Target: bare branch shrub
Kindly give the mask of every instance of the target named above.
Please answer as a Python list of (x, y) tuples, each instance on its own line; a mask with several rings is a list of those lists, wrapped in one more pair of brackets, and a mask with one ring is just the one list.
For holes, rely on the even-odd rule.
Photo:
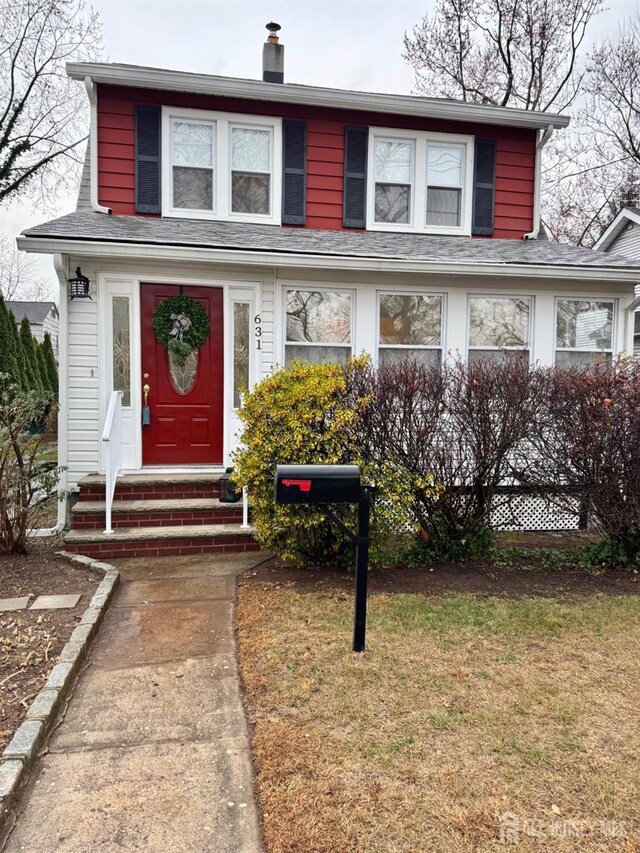
[(544, 423), (537, 440), (537, 451), (523, 477), (529, 484), (547, 492), (554, 483), (553, 499), (561, 506), (574, 511), (576, 497), (583, 503), (592, 526), (606, 537), (606, 550), (602, 552), (603, 561), (618, 564), (637, 563), (640, 557), (640, 362), (629, 359), (610, 362), (604, 360), (590, 368), (550, 369), (546, 377), (547, 395)]
[(505, 354), (504, 359), (489, 359), (466, 365), (461, 362), (446, 363), (440, 371), (409, 358), (397, 364), (383, 365), (372, 375), (374, 394), (365, 418), (367, 453), (381, 460), (385, 459), (410, 474), (406, 482), (413, 491), (413, 510), (427, 551), (439, 558), (485, 552), (493, 544), (488, 522), (501, 486), (514, 480), (520, 463), (518, 454), (536, 437), (542, 412), (542, 385), (523, 359)]

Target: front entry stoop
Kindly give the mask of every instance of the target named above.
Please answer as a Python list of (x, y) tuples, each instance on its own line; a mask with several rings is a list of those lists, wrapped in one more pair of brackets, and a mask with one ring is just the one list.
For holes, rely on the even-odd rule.
[(242, 529), (242, 504), (222, 503), (219, 498), (220, 475), (205, 473), (187, 474), (148, 474), (124, 475), (118, 478), (112, 506), (112, 534), (105, 534), (105, 477), (93, 473), (79, 480), (79, 499), (72, 508), (72, 525), (65, 538), (65, 550), (100, 558), (239, 552), (260, 550), (250, 529)]

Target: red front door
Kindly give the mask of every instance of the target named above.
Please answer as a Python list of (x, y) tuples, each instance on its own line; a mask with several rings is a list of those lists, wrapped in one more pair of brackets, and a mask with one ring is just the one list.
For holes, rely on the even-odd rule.
[(182, 368), (170, 362), (168, 349), (156, 340), (152, 326), (153, 311), (157, 304), (167, 298), (181, 293), (179, 285), (141, 284), (142, 387), (149, 386), (148, 397), (150, 423), (142, 426), (143, 465), (160, 465), (221, 464), (223, 457), (223, 292), (221, 288), (183, 286), (182, 292), (198, 301), (208, 313), (210, 321), (210, 333), (206, 342), (190, 357), (186, 366)]

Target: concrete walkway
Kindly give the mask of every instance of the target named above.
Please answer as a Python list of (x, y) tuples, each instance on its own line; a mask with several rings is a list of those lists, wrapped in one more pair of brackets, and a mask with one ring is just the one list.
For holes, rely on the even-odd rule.
[(239, 691), (232, 620), (235, 575), (266, 559), (255, 553), (221, 556), (147, 558), (113, 561), (121, 573), (121, 583), (72, 697), (65, 718), (51, 739), (48, 753), (41, 761), (36, 781), (23, 796), (21, 812), (5, 849), (10, 853), (88, 853), (118, 851), (225, 853), (259, 853), (262, 849), (254, 799), (249, 741)]

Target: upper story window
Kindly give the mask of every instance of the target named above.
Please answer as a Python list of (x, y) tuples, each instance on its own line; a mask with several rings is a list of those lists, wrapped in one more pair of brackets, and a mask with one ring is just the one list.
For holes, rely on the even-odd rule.
[(590, 365), (597, 357), (610, 357), (613, 349), (614, 300), (569, 299), (559, 298), (556, 302), (556, 364), (563, 367)]
[(369, 138), (368, 227), (375, 230), (404, 230), (431, 233), (471, 234), (473, 161), (473, 137), (456, 135), (406, 131), (396, 131), (391, 135), (383, 130), (371, 129)]
[(280, 224), (282, 143), (280, 119), (251, 117), (165, 107), (163, 111), (163, 215)]

